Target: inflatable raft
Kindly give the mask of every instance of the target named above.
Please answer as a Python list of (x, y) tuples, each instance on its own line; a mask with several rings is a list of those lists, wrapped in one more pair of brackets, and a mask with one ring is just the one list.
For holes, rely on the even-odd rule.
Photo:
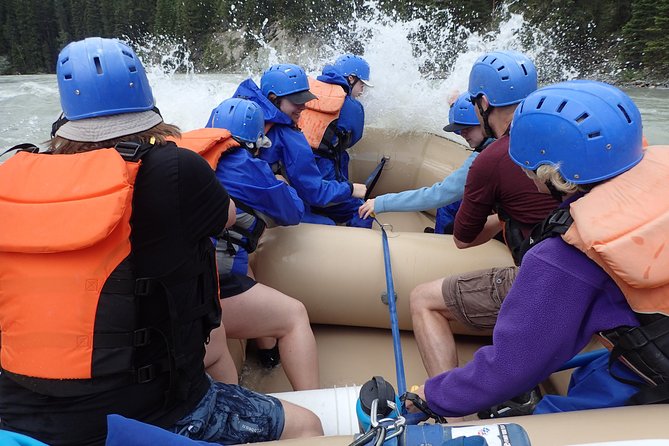
[[(280, 367), (268, 371), (257, 367), (252, 351), (246, 352), (244, 341), (229, 340), (231, 349), (239, 365), (242, 384), (257, 391), (274, 394), (312, 409), (321, 417), (326, 434), (323, 438), (284, 441), (292, 445), (342, 445), (350, 443), (357, 428), (354, 406), (359, 386), (375, 375), (380, 375), (397, 387), (387, 297), (381, 231), (366, 229), (303, 224), (293, 227), (267, 229), (251, 262), (257, 280), (302, 301), (307, 308), (318, 345), (322, 390), (293, 392)], [(387, 230), (407, 386), (424, 383), (426, 376), (412, 332), (408, 303), (410, 291), (418, 284), (449, 275), (479, 269), (514, 264), (504, 244), (493, 240), (481, 246), (464, 250), (456, 249), (451, 236), (422, 233), (425, 226), (434, 226), (434, 210), (420, 213), (382, 213), (377, 217)], [(352, 181), (363, 182), (382, 158), (389, 158), (374, 191), (372, 196), (432, 185), (459, 167), (470, 152), (461, 145), (439, 136), (426, 134), (396, 134), (370, 128), (352, 152)], [(667, 437), (663, 423), (669, 411), (665, 405), (599, 410), (575, 413), (520, 417), (502, 420), (520, 424), (526, 429), (533, 444), (544, 445), (581, 444), (600, 441)], [(491, 342), (490, 332), (475, 331), (454, 323), (459, 360), (466, 364), (478, 348)], [(544, 393), (565, 393), (571, 371), (564, 371), (552, 375), (542, 386)], [(601, 348), (594, 341), (588, 349)], [(491, 421), (469, 421), (480, 424)]]

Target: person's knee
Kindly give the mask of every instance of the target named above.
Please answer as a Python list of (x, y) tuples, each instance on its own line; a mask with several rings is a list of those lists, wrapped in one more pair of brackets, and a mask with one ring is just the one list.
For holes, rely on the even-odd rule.
[(323, 429), (320, 418), (312, 411), (303, 407), (285, 401), (281, 401), (285, 412), (285, 424), (281, 439), (305, 437), (314, 437), (323, 435)]
[(302, 325), (309, 325), (309, 320), (308, 313), (304, 304), (300, 301), (291, 297), (289, 305), (290, 306), (289, 313), (291, 317), (293, 324)]
[(426, 284), (420, 284), (413, 289), (410, 293), (409, 298), (409, 304), (411, 313), (415, 314), (429, 309), (429, 289)]
[(309, 410), (305, 410), (305, 414), (303, 420), (304, 426), (303, 437), (309, 437), (322, 436), (324, 433), (321, 421), (319, 417), (313, 412)]

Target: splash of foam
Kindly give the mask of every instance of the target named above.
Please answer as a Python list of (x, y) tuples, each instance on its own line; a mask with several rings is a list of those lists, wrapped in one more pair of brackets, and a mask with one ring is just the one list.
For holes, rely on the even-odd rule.
[[(499, 23), (495, 29), (486, 33), (477, 33), (457, 24), (448, 11), (436, 9), (415, 10), (410, 18), (402, 18), (395, 11), (383, 11), (377, 0), (367, 0), (361, 8), (351, 8), (351, 19), (337, 24), (328, 35), (309, 35), (295, 44), (294, 38), (275, 28), (269, 30), (266, 19), (258, 30), (248, 30), (247, 35), (257, 43), (258, 50), (249, 54), (239, 62), (239, 70), (258, 81), (263, 70), (273, 64), (287, 62), (300, 64), (312, 75), (317, 75), (323, 66), (345, 52), (355, 52), (362, 55), (371, 64), (374, 87), (367, 90), (362, 99), (366, 112), (366, 125), (404, 132), (431, 132), (443, 135), (441, 129), (446, 122), (450, 98), (467, 88), (469, 70), (479, 54), (493, 50), (510, 49), (524, 52), (536, 62), (541, 80), (548, 82), (573, 78), (578, 74), (562, 56), (553, 49), (551, 37), (529, 25), (522, 15), (510, 13), (505, 6), (499, 10)], [(232, 93), (242, 75), (201, 75), (193, 65), (186, 43), (160, 37), (141, 46), (142, 56), (149, 54), (147, 70), (161, 107), (166, 107), (165, 114), (187, 129), (203, 125), (212, 107)]]

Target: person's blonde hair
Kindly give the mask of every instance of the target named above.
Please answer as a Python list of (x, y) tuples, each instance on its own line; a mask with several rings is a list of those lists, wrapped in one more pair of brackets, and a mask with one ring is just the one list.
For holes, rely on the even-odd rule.
[(545, 164), (538, 167), (535, 171), (523, 168), (524, 171), (529, 178), (536, 180), (542, 183), (550, 183), (556, 190), (565, 194), (570, 194), (584, 190), (582, 187), (567, 180), (566, 181), (559, 171), (559, 165)]
[(73, 154), (103, 148), (111, 148), (121, 142), (135, 142), (141, 144), (147, 144), (151, 142), (153, 137), (153, 143), (158, 144), (164, 144), (168, 137), (179, 138), (181, 135), (180, 130), (176, 125), (161, 123), (145, 131), (138, 133), (124, 136), (105, 141), (97, 142), (80, 142), (71, 140), (57, 136), (48, 141), (48, 147), (50, 152), (57, 154)]

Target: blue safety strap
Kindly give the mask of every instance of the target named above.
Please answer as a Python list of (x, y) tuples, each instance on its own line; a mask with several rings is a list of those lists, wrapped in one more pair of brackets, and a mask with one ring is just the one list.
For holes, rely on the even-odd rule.
[(374, 220), (379, 225), (382, 233), (382, 239), (387, 292), (393, 343), (398, 391), (398, 395), (402, 395), (406, 393), (406, 382), (399, 329), (395, 299), (395, 295), (390, 256), (388, 239), (387, 234), (382, 224), (374, 216)]

